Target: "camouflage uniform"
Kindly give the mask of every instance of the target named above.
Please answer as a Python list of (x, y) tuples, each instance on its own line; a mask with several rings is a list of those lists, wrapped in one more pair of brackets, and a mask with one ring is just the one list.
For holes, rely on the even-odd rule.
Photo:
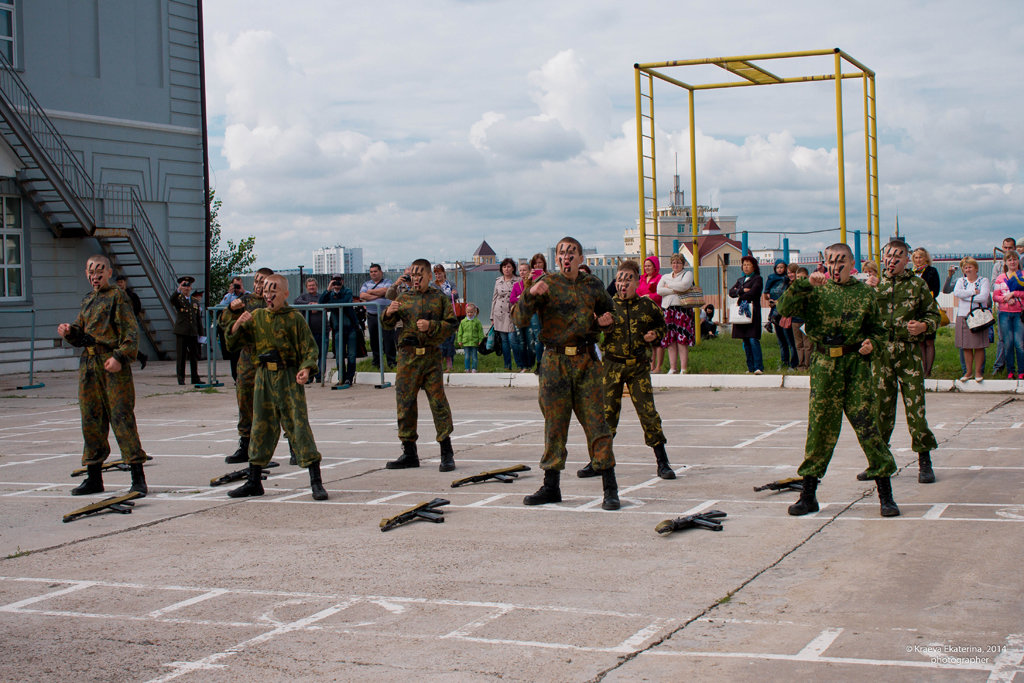
[(540, 465), (543, 470), (563, 470), (567, 453), (566, 444), (571, 413), (575, 413), (586, 435), (592, 468), (598, 472), (615, 467), (611, 432), (605, 420), (603, 406), (603, 367), (592, 350), (597, 331), (595, 317), (614, 310), (614, 304), (601, 282), (593, 276), (581, 272), (575, 281), (571, 281), (559, 272), (545, 276), (549, 290), (538, 297), (525, 290), (514, 312), (514, 324), (518, 327), (528, 326), (532, 315), (537, 313), (541, 323), (539, 340), (544, 347), (539, 373), (539, 404), (545, 419), (545, 449)]
[(620, 417), (623, 387), (627, 384), (632, 402), (642, 426), (646, 445), (653, 448), (666, 443), (659, 415), (655, 407), (650, 374), (651, 344), (643, 339), (644, 335), (653, 330), (659, 337), (652, 343), (657, 343), (667, 330), (661, 308), (649, 298), (635, 296), (629, 299), (614, 298), (613, 326), (606, 331), (601, 345), (604, 369), (604, 413), (607, 424), (614, 437)]
[[(396, 300), (400, 306), (395, 313), (381, 312), (381, 321), (385, 330), (395, 329), (401, 323), (402, 331), (397, 343), (396, 396), (399, 439), (404, 442), (414, 442), (418, 439), (417, 428), (418, 415), (417, 398), (420, 388), (425, 391), (433, 418), (438, 442), (444, 441), (453, 431), (452, 415), (444, 390), (440, 344), (453, 334), (458, 324), (451, 301), (438, 289), (430, 287), (424, 292), (411, 290), (401, 293)], [(429, 320), (429, 329), (425, 332), (418, 332), (416, 322), (421, 319)]]
[[(300, 467), (306, 468), (321, 461), (308, 420), (304, 385), (296, 383), (296, 373), (306, 367), (313, 373), (318, 365), (319, 354), (315, 341), (303, 315), (288, 305), (274, 311), (264, 308), (252, 311), (252, 321), (239, 327), (238, 331), (227, 335), (229, 350), (248, 346), (256, 360), (254, 393), (253, 398), (254, 414), (249, 451), (249, 464), (264, 467), (271, 460), (283, 426)], [(283, 362), (274, 370), (258, 360), (258, 356), (278, 350)]]
[[(884, 333), (874, 292), (866, 285), (851, 277), (844, 285), (831, 281), (815, 288), (807, 279), (797, 279), (787, 290), (777, 305), (781, 316), (797, 316), (804, 319), (807, 335), (815, 344), (811, 362), (811, 384), (805, 458), (798, 471), (801, 476), (824, 477), (841, 429), (843, 412), (849, 419), (868, 461), (866, 473), (869, 478), (887, 478), (897, 470), (895, 461), (877, 426), (878, 405), (872, 377), (871, 355), (863, 356), (856, 350), (865, 339), (870, 339), (876, 352), (880, 348)], [(828, 349), (836, 349), (841, 355), (831, 356)]]
[[(256, 372), (254, 346), (250, 343), (244, 343), (239, 347), (229, 346), (229, 350), (239, 349), (236, 367), (237, 373), (235, 385), (239, 417), (237, 429), (240, 437), (249, 439), (252, 427), (254, 407), (253, 403)], [(226, 339), (234, 323), (243, 311), (252, 312), (266, 308), (266, 301), (262, 296), (254, 293), (248, 293), (240, 297), (244, 307), (238, 311), (228, 308), (223, 311), (220, 324)]]
[[(73, 324), (95, 339), (96, 345), (84, 348), (80, 359), (79, 378), (79, 397), (84, 443), (82, 462), (84, 466), (102, 464), (110, 454), (108, 435), (112, 427), (124, 461), (130, 464), (143, 464), (147, 457), (141, 446), (134, 414), (135, 394), (130, 364), (136, 358), (138, 349), (138, 326), (128, 297), (118, 287), (104, 286), (83, 298), (80, 312)], [(104, 369), (104, 362), (113, 356), (122, 366), (118, 372), (112, 373)]]
[[(886, 335), (882, 347), (883, 353), (874, 361), (875, 380), (881, 403), (878, 415), (878, 425), (882, 438), (888, 442), (894, 429), (896, 410), (897, 391), (901, 391), (914, 452), (927, 453), (937, 447), (937, 441), (928, 426), (925, 413), (924, 374), (919, 343), (929, 334), (934, 334), (940, 320), (939, 309), (925, 281), (907, 270), (892, 278), (887, 274), (882, 277), (877, 288), (877, 298)], [(905, 325), (910, 319), (926, 323), (927, 330), (919, 335), (911, 335)]]

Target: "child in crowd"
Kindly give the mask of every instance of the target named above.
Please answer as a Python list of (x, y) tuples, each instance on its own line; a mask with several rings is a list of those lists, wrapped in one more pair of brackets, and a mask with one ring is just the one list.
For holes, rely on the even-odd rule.
[(477, 317), (479, 310), (475, 304), (467, 303), (466, 316), (460, 323), (456, 338), (457, 346), (463, 348), (465, 353), (464, 367), (467, 372), (476, 373), (478, 362), (478, 347), (484, 337), (482, 324)]

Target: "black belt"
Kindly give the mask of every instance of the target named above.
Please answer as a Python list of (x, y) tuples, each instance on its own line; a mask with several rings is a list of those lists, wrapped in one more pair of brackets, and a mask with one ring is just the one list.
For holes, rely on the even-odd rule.
[(858, 354), (862, 344), (855, 344), (839, 346), (826, 346), (821, 344), (817, 344), (816, 349), (818, 352), (831, 357), (840, 357), (844, 355), (857, 352)]
[(398, 343), (399, 348), (412, 348), (416, 356), (421, 356), (426, 354), (428, 350), (433, 349), (437, 347), (418, 346), (416, 341), (406, 340)]
[(635, 357), (624, 357), (605, 352), (602, 358), (626, 365), (633, 365), (642, 361), (649, 362), (648, 360)]
[(561, 353), (567, 356), (572, 356), (583, 355), (589, 353), (592, 344), (588, 342), (576, 345), (567, 345), (563, 346), (551, 344), (545, 344), (544, 346), (545, 350)]
[(96, 344), (96, 345), (85, 347), (83, 350), (83, 354), (93, 356), (112, 353), (113, 349), (104, 345)]

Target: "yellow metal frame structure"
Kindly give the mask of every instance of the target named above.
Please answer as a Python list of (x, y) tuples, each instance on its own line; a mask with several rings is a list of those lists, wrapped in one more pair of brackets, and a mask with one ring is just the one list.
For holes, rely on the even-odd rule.
[[(840, 224), (840, 241), (846, 242), (846, 209), (842, 104), (842, 81), (846, 79), (862, 79), (864, 86), (864, 113), (868, 246), (869, 255), (877, 261), (880, 250), (878, 196), (877, 141), (875, 101), (875, 72), (838, 48), (822, 50), (634, 64), (635, 74), (640, 244), (641, 257), (646, 256), (647, 218), (648, 210), (654, 221), (655, 253), (659, 256), (654, 111), (654, 78), (688, 90), (690, 158), (692, 246), (695, 284), (699, 284), (698, 236), (694, 110), (695, 91), (702, 90), (834, 80), (835, 86)], [(834, 55), (834, 73), (781, 78), (755, 62), (783, 59), (816, 57)], [(668, 76), (659, 69), (713, 64), (736, 76), (741, 80), (714, 83), (692, 84)], [(856, 71), (843, 72), (844, 62)]]

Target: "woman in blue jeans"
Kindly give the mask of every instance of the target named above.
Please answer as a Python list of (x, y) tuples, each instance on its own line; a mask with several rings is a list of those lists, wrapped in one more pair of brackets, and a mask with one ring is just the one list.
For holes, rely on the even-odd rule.
[(749, 255), (744, 255), (741, 261), (742, 275), (729, 291), (729, 296), (738, 300), (741, 305), (745, 302), (750, 308), (752, 322), (747, 324), (732, 324), (732, 338), (742, 340), (748, 371), (758, 375), (763, 374), (764, 368), (760, 344), (761, 328), (761, 309), (760, 300), (763, 289), (763, 284), (756, 259)]
[(1024, 276), (1020, 269), (1019, 257), (1015, 251), (1009, 249), (1004, 256), (1004, 272), (997, 277), (993, 289), (993, 296), (999, 308), (998, 319), (1000, 340), (1005, 340), (1004, 360), (1009, 379), (1024, 379), (1024, 323), (1021, 318), (1024, 301), (1024, 293), (1021, 289), (1024, 284)]
[(505, 371), (511, 371), (512, 362), (510, 334), (514, 332), (515, 328), (512, 322), (510, 294), (515, 283), (516, 263), (510, 258), (506, 258), (500, 263), (501, 276), (496, 279), (491, 304), (491, 323), (496, 334), (495, 345), (495, 352), (497, 352), (497, 344), (500, 342)]

